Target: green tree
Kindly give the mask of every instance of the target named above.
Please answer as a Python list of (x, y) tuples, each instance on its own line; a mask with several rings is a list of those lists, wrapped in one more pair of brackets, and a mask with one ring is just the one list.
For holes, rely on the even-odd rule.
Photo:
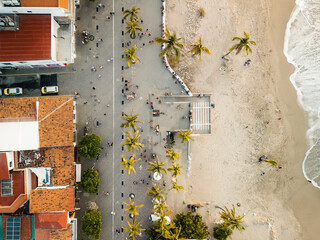
[(192, 48), (190, 49), (192, 50), (188, 51), (196, 55), (199, 55), (200, 59), (201, 62), (202, 51), (203, 52), (204, 52), (210, 55), (211, 55), (211, 51), (209, 49), (202, 45), (202, 36), (200, 36), (199, 41), (189, 45), (188, 46)]
[(180, 190), (184, 190), (184, 187), (182, 185), (178, 185), (176, 181), (171, 180), (172, 185), (172, 189), (176, 190), (175, 191), (175, 192), (179, 192)]
[(145, 229), (139, 227), (139, 225), (141, 221), (139, 222), (137, 222), (135, 216), (133, 219), (133, 223), (132, 223), (126, 218), (128, 226), (129, 227), (126, 227), (122, 226), (123, 230), (124, 228), (126, 232), (130, 232), (129, 237), (131, 237), (132, 240), (135, 240), (137, 236), (138, 236), (142, 235), (140, 233), (141, 231), (145, 231)]
[(161, 201), (163, 197), (164, 194), (166, 193), (163, 187), (159, 187), (161, 186), (158, 184), (156, 184), (152, 182), (152, 188), (148, 188), (149, 191), (146, 193), (147, 195), (152, 197), (158, 200), (159, 201)]
[(175, 160), (179, 159), (179, 158), (181, 154), (181, 152), (178, 153), (173, 150), (167, 150), (167, 154), (166, 157), (168, 157), (171, 161), (175, 161)]
[(122, 170), (127, 170), (127, 173), (129, 176), (132, 170), (135, 174), (136, 172), (134, 168), (133, 164), (141, 160), (141, 158), (135, 159), (135, 153), (133, 156), (132, 155), (128, 161), (124, 156), (125, 155), (121, 155), (122, 159), (119, 164), (124, 166), (122, 167), (124, 168), (119, 169)]
[(83, 137), (83, 138), (78, 145), (78, 152), (80, 156), (87, 158), (97, 158), (101, 152), (100, 146), (101, 140), (99, 136), (95, 134), (89, 134)]
[(180, 236), (181, 228), (177, 228), (172, 222), (171, 224), (166, 226), (165, 229), (166, 230), (163, 230), (159, 221), (157, 221), (149, 228), (148, 228), (146, 232), (149, 234), (148, 240), (181, 240), (184, 238), (180, 238)]
[(233, 233), (232, 229), (227, 226), (223, 223), (221, 223), (214, 226), (213, 231), (213, 235), (215, 239), (220, 240), (226, 240), (229, 236), (231, 239), (232, 231)]
[(127, 21), (126, 31), (127, 29), (126, 33), (129, 33), (131, 38), (134, 39), (135, 39), (137, 35), (137, 31), (142, 31), (142, 29), (138, 23), (136, 22), (138, 21), (129, 21), (128, 23)]
[(84, 233), (84, 234), (88, 236), (92, 236), (93, 238), (98, 239), (100, 238), (101, 226), (101, 213), (98, 211), (88, 211), (82, 218), (82, 230)]
[(219, 212), (219, 213), (221, 217), (224, 222), (225, 225), (231, 228), (232, 231), (235, 228), (239, 230), (241, 232), (245, 230), (245, 229), (242, 225), (244, 216), (241, 217), (240, 215), (236, 216), (235, 211), (235, 207), (233, 203), (232, 205), (232, 209), (229, 210), (227, 207), (225, 207), (225, 211)]
[(179, 41), (183, 39), (177, 37), (175, 32), (172, 33), (172, 35), (168, 29), (166, 29), (166, 30), (164, 33), (164, 37), (159, 37), (155, 38), (155, 42), (158, 44), (165, 44), (165, 47), (158, 56), (162, 57), (166, 54), (170, 54), (173, 51), (175, 54), (177, 60), (179, 60), (181, 54), (181, 50), (185, 49), (184, 48), (184, 44)]
[(123, 57), (123, 60), (126, 60), (129, 67), (131, 67), (131, 65), (133, 62), (137, 64), (139, 63), (137, 62), (141, 62), (139, 58), (135, 55), (137, 48), (137, 46), (135, 45), (131, 48), (127, 48), (129, 49), (124, 48), (123, 51), (123, 52), (127, 54)]
[(139, 214), (137, 210), (137, 208), (140, 208), (144, 206), (144, 204), (135, 205), (131, 198), (129, 198), (129, 203), (127, 203), (123, 201), (124, 204), (128, 206), (125, 210), (130, 214), (131, 214), (134, 216), (140, 215)]
[(80, 185), (88, 192), (91, 193), (99, 193), (99, 190), (100, 180), (98, 171), (90, 168), (85, 171), (84, 172), (82, 176)]
[(252, 49), (251, 49), (250, 45), (252, 45), (256, 46), (256, 42), (252, 41), (249, 41), (250, 35), (245, 32), (244, 33), (245, 37), (244, 38), (236, 37), (233, 38), (232, 41), (236, 40), (240, 40), (238, 41), (240, 42), (232, 46), (232, 48), (230, 48), (229, 52), (233, 52), (231, 51), (236, 50), (236, 55), (240, 53), (243, 48), (245, 48), (246, 54), (247, 56), (250, 53), (252, 53)]
[(188, 142), (190, 141), (188, 140), (194, 140), (191, 136), (191, 135), (193, 132), (192, 130), (188, 130), (186, 131), (180, 130), (177, 134), (177, 136), (181, 138), (182, 139), (181, 143)]
[(159, 200), (154, 201), (153, 207), (154, 207), (152, 211), (155, 213), (156, 213), (160, 214), (163, 210), (164, 211), (168, 210), (168, 206), (164, 201), (163, 199)]
[(168, 161), (162, 162), (161, 163), (156, 155), (156, 158), (154, 162), (152, 162), (148, 161), (148, 164), (152, 167), (145, 169), (152, 172), (153, 173), (159, 173), (157, 174), (162, 175), (161, 173), (164, 172), (166, 175), (167, 173), (167, 172), (165, 168), (164, 167), (164, 166), (167, 162)]
[(176, 217), (173, 221), (178, 228), (181, 228), (180, 236), (181, 238), (190, 239), (202, 239), (206, 238), (209, 234), (206, 224), (202, 221), (202, 216), (198, 214), (193, 215), (190, 211), (186, 214), (182, 213), (176, 215)]
[(127, 9), (122, 12), (123, 14), (123, 19), (126, 20), (128, 16), (131, 22), (132, 21), (135, 19), (137, 21), (139, 20), (138, 15), (140, 12), (140, 8), (136, 8), (134, 5), (131, 9)]
[(179, 170), (183, 167), (179, 165), (181, 164), (179, 163), (172, 163), (172, 166), (166, 170), (168, 170), (168, 171), (172, 172), (172, 177), (174, 178), (178, 176), (179, 175), (181, 175), (181, 171)]
[(137, 120), (139, 116), (139, 114), (135, 115), (134, 114), (133, 109), (130, 115), (123, 112), (122, 113), (121, 120), (122, 118), (125, 122), (120, 125), (121, 128), (126, 128), (131, 127), (133, 130), (134, 133), (136, 130), (136, 123), (142, 123), (143, 125), (143, 122)]
[(144, 145), (143, 144), (138, 142), (140, 137), (139, 132), (140, 131), (135, 131), (133, 136), (131, 133), (132, 132), (126, 132), (125, 134), (127, 138), (125, 139), (123, 144), (121, 145), (123, 146), (127, 146), (127, 151), (129, 152), (133, 150), (139, 149), (143, 149), (144, 147)]

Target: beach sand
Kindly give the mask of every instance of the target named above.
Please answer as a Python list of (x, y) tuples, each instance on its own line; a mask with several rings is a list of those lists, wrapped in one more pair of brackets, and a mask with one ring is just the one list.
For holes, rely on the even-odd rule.
[[(303, 112), (298, 105), (296, 93), (288, 78), (294, 69), (287, 61), (283, 53), (284, 36), (286, 25), (294, 6), (294, 0), (229, 0), (225, 1), (209, 0), (167, 0), (167, 20), (169, 29), (175, 31), (179, 37), (184, 37), (184, 44), (190, 44), (198, 40), (199, 36), (203, 35), (203, 44), (212, 51), (212, 56), (204, 55), (200, 63), (198, 57), (183, 56), (176, 71), (185, 81), (193, 93), (203, 93), (210, 94), (215, 107), (212, 112), (212, 134), (197, 136), (191, 145), (192, 151), (191, 169), (184, 180), (186, 190), (178, 197), (170, 195), (168, 200), (172, 203), (175, 213), (183, 209), (180, 202), (182, 198), (190, 202), (202, 203), (205, 207), (198, 210), (208, 224), (210, 232), (214, 223), (219, 222), (219, 207), (240, 203), (240, 207), (236, 207), (236, 212), (241, 215), (245, 214), (245, 224), (246, 230), (242, 233), (234, 232), (233, 239), (240, 240), (274, 239), (287, 240), (297, 239), (314, 240), (319, 239), (320, 230), (317, 226), (320, 220), (320, 190), (308, 183), (303, 175), (301, 165), (307, 148), (305, 139), (306, 127)], [(225, 67), (221, 58), (235, 42), (231, 41), (234, 36), (243, 37), (243, 30), (251, 34), (251, 40), (256, 41), (257, 46), (252, 48), (254, 53), (248, 56), (242, 51), (238, 56), (231, 52)], [(258, 159), (262, 154), (277, 160), (282, 169), (277, 169), (266, 163), (259, 163)], [(201, 19), (197, 11), (200, 7), (205, 9), (206, 15)], [(249, 57), (252, 61), (249, 67), (244, 67), (244, 63)]]

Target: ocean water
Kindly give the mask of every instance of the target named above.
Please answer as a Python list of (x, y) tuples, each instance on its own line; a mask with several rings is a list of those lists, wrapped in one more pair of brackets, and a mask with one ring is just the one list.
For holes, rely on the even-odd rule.
[(309, 148), (304, 159), (302, 169), (307, 180), (311, 181), (314, 186), (320, 188), (320, 0), (296, 0), (296, 6), (292, 13), (289, 21), (287, 25), (284, 47), (284, 54), (286, 55), (288, 62), (295, 66), (295, 72), (291, 75), (290, 80), (297, 91), (299, 103), (304, 110), (306, 114), (308, 126), (307, 136)]

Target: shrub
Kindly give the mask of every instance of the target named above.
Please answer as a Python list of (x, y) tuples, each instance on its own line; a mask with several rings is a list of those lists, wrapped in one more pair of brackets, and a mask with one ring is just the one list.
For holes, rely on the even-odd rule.
[(80, 142), (78, 146), (78, 152), (80, 156), (87, 158), (97, 158), (101, 152), (100, 146), (101, 140), (99, 136), (95, 134), (89, 134), (85, 136), (84, 136), (82, 140)]
[(81, 185), (85, 190), (86, 191), (90, 193), (99, 193), (99, 181), (100, 181), (99, 177), (99, 173), (95, 170), (90, 168), (91, 169), (87, 169), (83, 174), (81, 180)]
[(198, 11), (199, 15), (201, 18), (204, 17), (206, 12), (205, 11), (203, 8), (199, 8)]
[(98, 211), (88, 211), (82, 218), (82, 231), (83, 231), (85, 235), (95, 237), (93, 238), (98, 239), (100, 238), (101, 226), (101, 213)]
[(225, 240), (230, 236), (231, 236), (233, 231), (227, 226), (225, 224), (221, 223), (214, 226), (213, 231), (213, 235), (215, 239), (220, 240)]
[(202, 216), (198, 214), (194, 215), (190, 212), (186, 213), (188, 214), (177, 214), (175, 219), (173, 221), (178, 228), (181, 227), (181, 231), (180, 236), (181, 238), (192, 239), (202, 239), (206, 238), (209, 234), (206, 224), (202, 221)]

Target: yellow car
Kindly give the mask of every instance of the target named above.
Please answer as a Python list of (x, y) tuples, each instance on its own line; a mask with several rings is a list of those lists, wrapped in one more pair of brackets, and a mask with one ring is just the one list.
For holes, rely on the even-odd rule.
[(23, 93), (22, 88), (16, 87), (18, 88), (5, 88), (4, 90), (4, 94), (7, 95), (21, 95)]
[(46, 86), (41, 88), (41, 93), (44, 94), (53, 94), (58, 93), (58, 86)]

